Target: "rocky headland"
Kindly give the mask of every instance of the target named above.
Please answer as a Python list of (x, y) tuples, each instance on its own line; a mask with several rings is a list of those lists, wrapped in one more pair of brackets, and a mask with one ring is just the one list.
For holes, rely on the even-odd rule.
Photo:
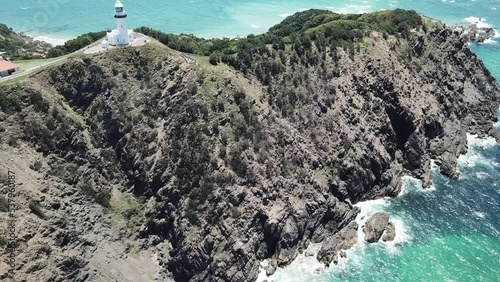
[[(356, 202), (399, 194), (404, 173), (421, 179), (425, 188), (431, 186), (430, 165), (434, 159), (444, 175), (457, 179), (457, 157), (467, 151), (467, 133), (499, 137), (493, 127), (500, 101), (500, 87), (483, 64), (470, 50), (463, 29), (450, 29), (410, 11), (397, 10), (360, 15), (339, 15), (328, 11), (312, 10), (291, 16), (264, 35), (228, 42), (224, 52), (210, 50), (214, 57), (182, 54), (158, 42), (136, 49), (115, 49), (103, 54), (74, 57), (65, 63), (43, 70), (21, 83), (0, 85), (0, 165), (3, 188), (7, 170), (16, 172), (18, 216), (17, 262), (14, 276), (10, 273), (3, 253), (0, 263), (0, 280), (26, 281), (255, 281), (261, 260), (269, 259), (268, 273), (291, 262), (311, 243), (323, 243), (317, 258), (328, 266), (357, 242)], [(366, 241), (390, 240), (395, 234), (389, 218), (382, 214), (364, 225)], [(168, 37), (163, 37), (175, 47), (182, 45)], [(8, 213), (0, 212), (2, 222), (8, 218)], [(0, 236), (5, 237), (6, 227), (1, 225)]]
[(497, 31), (491, 27), (491, 26), (484, 22), (485, 20), (481, 18), (469, 18), (463, 21), (468, 25), (467, 30), (463, 33), (465, 38), (467, 38), (472, 42), (481, 44), (494, 37), (497, 36)]

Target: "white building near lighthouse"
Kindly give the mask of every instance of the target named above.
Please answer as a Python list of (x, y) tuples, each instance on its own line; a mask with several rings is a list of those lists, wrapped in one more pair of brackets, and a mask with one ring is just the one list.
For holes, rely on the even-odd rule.
[(114, 17), (116, 20), (117, 28), (107, 33), (107, 38), (102, 42), (103, 48), (109, 48), (109, 46), (126, 47), (128, 46), (135, 40), (136, 36), (134, 31), (128, 29), (127, 20), (127, 14), (125, 10), (123, 5), (120, 0), (117, 0), (115, 4), (115, 13)]

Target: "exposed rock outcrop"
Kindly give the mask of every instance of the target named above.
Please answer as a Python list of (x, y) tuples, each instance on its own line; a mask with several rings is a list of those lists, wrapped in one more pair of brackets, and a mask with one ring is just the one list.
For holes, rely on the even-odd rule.
[[(8, 164), (20, 171), (30, 171), (20, 185), (20, 209), (30, 223), (23, 227), (17, 276), (27, 281), (82, 281), (110, 277), (112, 262), (98, 249), (119, 241), (126, 245), (108, 249), (112, 258), (120, 257), (120, 281), (127, 281), (134, 249), (145, 255), (154, 253), (154, 260), (142, 257), (138, 260), (147, 266), (146, 281), (173, 279), (177, 281), (254, 281), (259, 271), (259, 262), (267, 258), (271, 263), (267, 270), (270, 274), (279, 266), (286, 266), (311, 242), (324, 244), (317, 258), (326, 264), (337, 261), (339, 253), (355, 244), (357, 207), (359, 201), (397, 195), (401, 190), (403, 173), (424, 180), (424, 186), (430, 186), (430, 159), (436, 159), (445, 175), (456, 178), (457, 157), (467, 151), (467, 132), (483, 136), (496, 134), (492, 126), (499, 105), (500, 87), (483, 64), (469, 49), (462, 32), (440, 27), (427, 30), (417, 29), (398, 36), (362, 30), (363, 44), (340, 47), (335, 36), (311, 38), (305, 35), (292, 44), (279, 42), (274, 45), (240, 46), (246, 53), (233, 56), (240, 61), (241, 72), (224, 65), (191, 64), (176, 53), (155, 44), (136, 49), (116, 49), (89, 57), (75, 58), (37, 74), (24, 84), (1, 86), (0, 105), (1, 152), (28, 151), (37, 158), (15, 158), (24, 165)], [(382, 223), (366, 226), (370, 241), (391, 239), (395, 233), (388, 219), (382, 216)], [(51, 255), (35, 256), (41, 242), (51, 242)], [(39, 202), (46, 216), (31, 214), (29, 200)], [(43, 162), (41, 166), (33, 164), (38, 157)], [(1, 219), (7, 221), (7, 213), (0, 213)], [(347, 34), (356, 35), (358, 31), (349, 29)], [(12, 152), (4, 158), (14, 160)], [(34, 174), (31, 164), (40, 171)]]
[(357, 233), (358, 225), (356, 222), (352, 222), (330, 238), (323, 242), (320, 251), (318, 252), (317, 259), (328, 267), (332, 262), (337, 265), (338, 261), (338, 254), (341, 253), (341, 256), (346, 257), (345, 253), (346, 252), (342, 253), (343, 250), (347, 250), (354, 246), (357, 243), (358, 239)]
[(385, 242), (392, 241), (396, 238), (396, 230), (395, 226), (393, 222), (389, 221), (389, 215), (385, 212), (378, 212), (370, 216), (363, 227), (363, 231), (365, 235), (364, 240), (369, 243), (375, 243), (380, 241), (381, 238)]
[(467, 38), (472, 42), (479, 43), (483, 43), (487, 40), (493, 38), (496, 34), (496, 30), (488, 26), (486, 27), (480, 25), (480, 23), (473, 23), (471, 24), (470, 24), (464, 36)]
[(395, 240), (396, 234), (396, 229), (394, 223), (393, 223), (389, 221), (385, 229), (385, 231), (382, 237), (382, 241), (386, 242)]
[(378, 212), (371, 216), (366, 222), (365, 226), (363, 227), (363, 231), (365, 234), (364, 240), (369, 243), (378, 242), (385, 230), (389, 222), (389, 215), (384, 212)]

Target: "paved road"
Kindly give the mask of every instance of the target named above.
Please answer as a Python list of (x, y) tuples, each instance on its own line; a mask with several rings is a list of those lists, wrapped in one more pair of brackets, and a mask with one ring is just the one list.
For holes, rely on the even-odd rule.
[[(52, 65), (67, 59), (69, 57), (74, 54), (80, 53), (81, 52), (85, 54), (90, 54), (99, 53), (103, 51), (98, 48), (102, 41), (102, 39), (95, 42), (79, 50), (67, 55), (60, 57), (55, 60), (39, 66), (21, 72), (7, 77), (0, 78), (0, 83), (21, 77), (26, 76), (37, 71), (41, 69)], [(192, 64), (198, 64), (197, 62), (184, 53), (179, 51), (175, 51), (178, 55), (182, 57), (187, 63)], [(142, 46), (142, 45), (150, 43), (149, 39), (143, 43), (137, 43), (137, 46), (133, 44), (133, 47)], [(140, 40), (134, 40), (138, 42), (143, 39), (141, 36)], [(148, 36), (141, 35), (145, 38)]]
[(61, 57), (56, 60), (49, 62), (43, 65), (38, 66), (27, 70), (26, 71), (22, 71), (13, 75), (11, 75), (6, 77), (0, 78), (0, 83), (20, 77), (28, 75), (42, 68), (44, 68), (52, 65), (61, 61), (65, 60), (70, 56), (68, 55), (64, 55), (66, 56)]
[(1, 78), (0, 79), (0, 83), (21, 77), (26, 76), (39, 70), (42, 68), (44, 68), (65, 60), (72, 55), (75, 54), (82, 52), (88, 48), (94, 47), (96, 45), (101, 43), (102, 39), (100, 40), (95, 42), (85, 47), (70, 54), (60, 57), (55, 60), (39, 66), (29, 69), (13, 75)]

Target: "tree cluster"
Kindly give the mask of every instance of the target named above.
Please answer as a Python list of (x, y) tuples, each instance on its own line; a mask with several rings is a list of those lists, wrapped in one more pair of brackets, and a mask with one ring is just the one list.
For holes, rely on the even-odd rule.
[(68, 41), (63, 45), (54, 47), (49, 50), (47, 56), (50, 58), (57, 57), (69, 54), (79, 50), (99, 40), (106, 36), (106, 31), (102, 31), (98, 32), (92, 32), (81, 35), (74, 39)]

